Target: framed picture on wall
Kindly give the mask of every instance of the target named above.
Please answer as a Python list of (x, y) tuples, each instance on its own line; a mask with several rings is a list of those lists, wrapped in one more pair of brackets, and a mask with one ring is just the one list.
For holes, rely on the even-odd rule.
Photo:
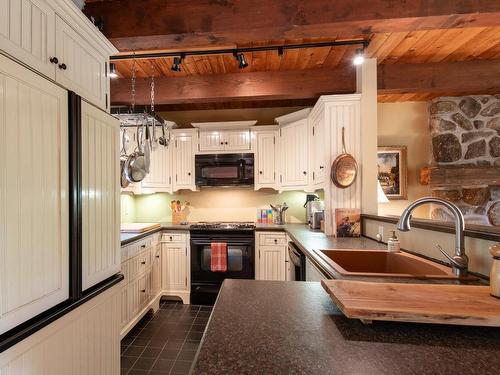
[(335, 214), (336, 236), (339, 237), (361, 237), (361, 209), (346, 209), (342, 208), (340, 209), (335, 209)]
[(407, 199), (407, 173), (406, 146), (386, 146), (382, 147), (378, 147), (378, 179), (382, 188), (382, 189), (389, 200), (400, 200)]

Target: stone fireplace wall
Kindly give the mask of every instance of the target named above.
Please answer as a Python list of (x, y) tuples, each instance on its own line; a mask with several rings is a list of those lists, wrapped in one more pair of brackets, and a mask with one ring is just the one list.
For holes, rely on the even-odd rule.
[[(500, 95), (483, 95), (485, 96), (441, 97), (433, 100), (429, 108), (433, 155), (433, 165), (441, 167), (450, 166), (454, 167), (487, 166), (498, 169), (500, 174)], [(431, 189), (432, 195), (442, 197), (454, 202), (461, 208), (467, 223), (500, 226), (500, 186), (488, 184), (469, 186), (462, 186), (459, 181), (453, 186), (448, 187), (433, 188), (431, 180)], [(445, 209), (436, 206), (431, 209), (431, 219), (451, 221), (451, 216)]]

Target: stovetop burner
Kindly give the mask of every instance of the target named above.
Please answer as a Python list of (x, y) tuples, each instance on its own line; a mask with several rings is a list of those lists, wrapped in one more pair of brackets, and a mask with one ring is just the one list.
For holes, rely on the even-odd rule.
[(190, 227), (191, 230), (248, 230), (255, 230), (255, 224), (250, 222), (198, 222), (200, 223), (192, 224)]

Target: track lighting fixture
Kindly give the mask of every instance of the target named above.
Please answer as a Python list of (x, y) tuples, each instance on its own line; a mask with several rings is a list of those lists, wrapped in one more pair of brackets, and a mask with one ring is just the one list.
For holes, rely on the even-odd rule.
[(172, 71), (179, 72), (181, 71), (181, 64), (184, 57), (181, 53), (181, 56), (175, 56), (173, 59), (173, 63), (171, 69)]
[(113, 79), (118, 77), (118, 75), (116, 71), (116, 65), (114, 63), (110, 63), (109, 68), (110, 69), (109, 73), (109, 77)]
[(356, 50), (354, 59), (353, 60), (353, 64), (356, 65), (362, 65), (364, 62), (364, 48), (360, 48)]
[(238, 62), (238, 65), (239, 69), (242, 69), (247, 67), (248, 65), (248, 63), (247, 63), (243, 53), (240, 53), (234, 52), (234, 55)]

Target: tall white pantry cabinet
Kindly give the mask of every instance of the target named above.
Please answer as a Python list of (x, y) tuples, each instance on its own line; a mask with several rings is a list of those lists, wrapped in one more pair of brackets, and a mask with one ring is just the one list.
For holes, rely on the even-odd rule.
[[(34, 373), (67, 374), (118, 374), (121, 294), (119, 277), (113, 276), (120, 271), (119, 212), (119, 124), (109, 113), (109, 96), (108, 57), (117, 51), (70, 0), (0, 0), (0, 336), (0, 373), (21, 375)], [(108, 286), (96, 296), (85, 291), (99, 284)], [(56, 319), (50, 323), (39, 324), (41, 312)], [(85, 359), (86, 365), (74, 373), (74, 365)], [(78, 113), (70, 105), (72, 98), (78, 98)], [(79, 160), (80, 175), (75, 172), (75, 159)], [(62, 310), (62, 301), (70, 311)], [(78, 214), (82, 223), (75, 224)], [(76, 143), (75, 133), (81, 134)], [(75, 261), (75, 254), (82, 259)], [(17, 328), (23, 323), (23, 331)]]

